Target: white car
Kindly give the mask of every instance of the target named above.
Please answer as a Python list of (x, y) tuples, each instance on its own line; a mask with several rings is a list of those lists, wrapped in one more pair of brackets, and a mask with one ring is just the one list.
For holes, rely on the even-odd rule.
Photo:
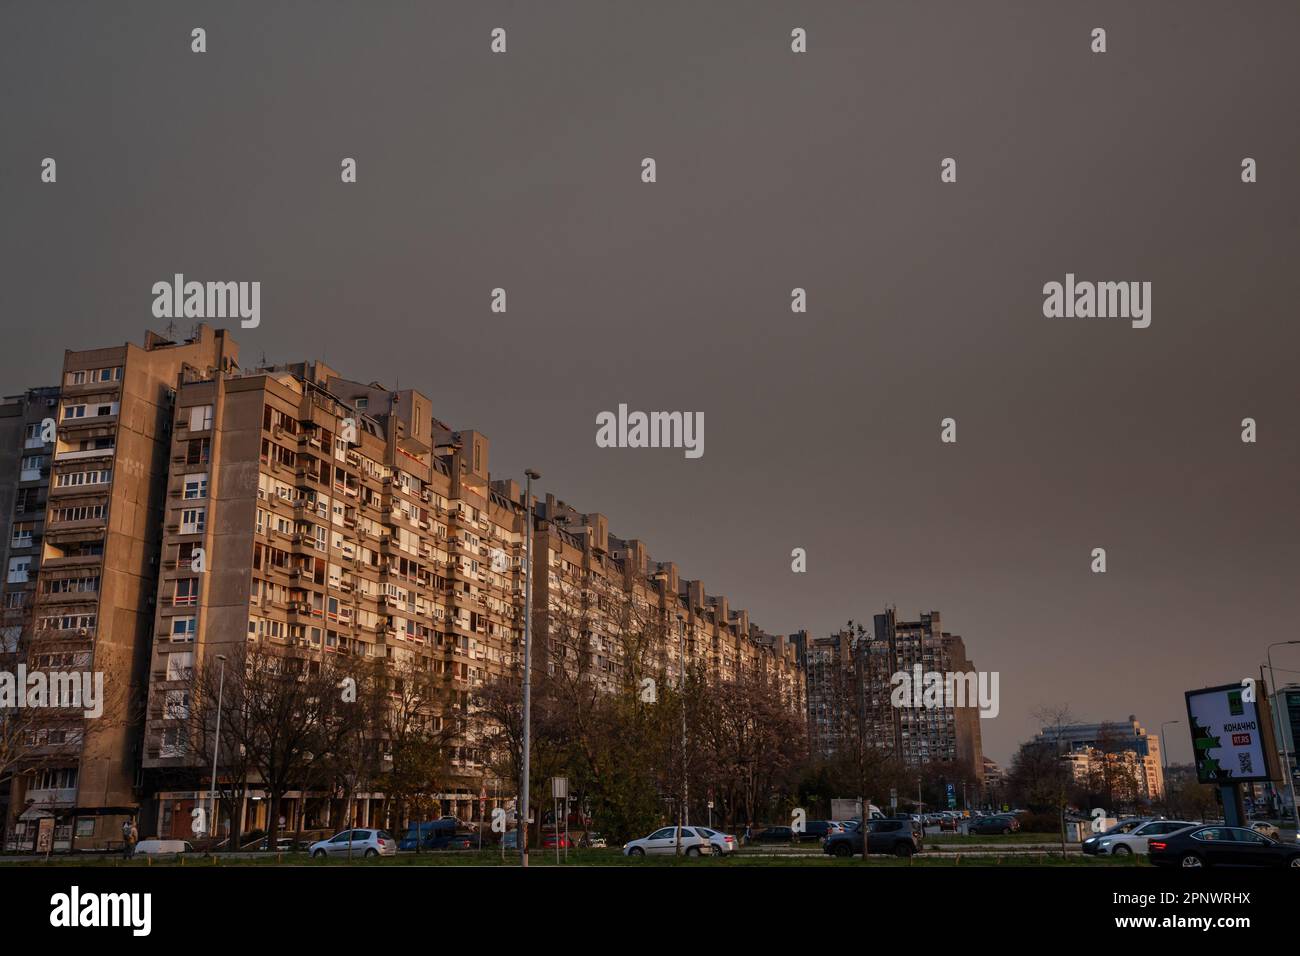
[(354, 857), (371, 858), (381, 856), (394, 856), (397, 852), (397, 842), (387, 831), (366, 828), (343, 831), (330, 839), (316, 842), (309, 849), (310, 856), (315, 859), (330, 857)]
[(1135, 854), (1146, 854), (1148, 850), (1148, 840), (1171, 834), (1196, 825), (1192, 822), (1173, 820), (1152, 820), (1141, 823), (1127, 832), (1117, 832), (1101, 835), (1095, 852), (1099, 855), (1121, 856)]
[(135, 853), (147, 856), (153, 856), (193, 852), (193, 847), (189, 842), (177, 839), (166, 839), (148, 838), (138, 842), (135, 848)]
[[(628, 856), (639, 857), (649, 855), (675, 855), (677, 846), (677, 827), (663, 827), (646, 837), (626, 843), (622, 851)], [(681, 852), (687, 857), (699, 857), (705, 855), (712, 855), (714, 851), (713, 843), (700, 832), (702, 828), (682, 827), (681, 832)]]
[(705, 827), (695, 827), (707, 837), (713, 846), (714, 855), (726, 856), (737, 851), (738, 843), (734, 835), (724, 833)]

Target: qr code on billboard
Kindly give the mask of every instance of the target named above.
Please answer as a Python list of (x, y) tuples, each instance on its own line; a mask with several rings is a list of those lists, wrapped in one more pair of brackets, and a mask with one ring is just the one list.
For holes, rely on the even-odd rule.
[(1238, 752), (1238, 758), (1241, 775), (1254, 775), (1251, 754), (1246, 752)]

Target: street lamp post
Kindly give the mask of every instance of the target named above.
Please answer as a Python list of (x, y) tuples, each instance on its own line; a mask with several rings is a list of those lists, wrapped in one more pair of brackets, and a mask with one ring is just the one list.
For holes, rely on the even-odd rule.
[(216, 716), (213, 751), (213, 761), (208, 806), (208, 820), (206, 820), (206, 836), (211, 840), (215, 830), (215, 783), (218, 766), (219, 740), (224, 686), (224, 665), (227, 658), (223, 655), (217, 655), (216, 659), (220, 662), (219, 681), (219, 689)]
[(1160, 726), (1160, 739), (1162, 755), (1162, 779), (1161, 783), (1162, 797), (1167, 798), (1167, 794), (1168, 782), (1166, 778), (1168, 763), (1164, 729), (1167, 725), (1181, 723), (1176, 719), (1163, 722)]
[(1294, 774), (1290, 765), (1290, 755), (1287, 740), (1286, 729), (1281, 723), (1280, 696), (1277, 692), (1277, 686), (1271, 659), (1271, 647), (1280, 646), (1300, 645), (1300, 640), (1280, 641), (1269, 645), (1266, 651), (1269, 669), (1270, 681), (1274, 698), (1274, 711), (1277, 732), (1281, 734), (1283, 749), (1283, 770), (1295, 820), (1298, 834), (1300, 834), (1300, 806), (1297, 805), (1294, 780)]
[(1160, 726), (1160, 733), (1162, 756), (1162, 770), (1167, 770), (1167, 752), (1165, 742), (1165, 735), (1164, 730), (1165, 726), (1172, 724), (1180, 724), (1178, 719), (1163, 722)]
[(528, 830), (529, 808), (531, 720), (531, 629), (532, 585), (533, 572), (532, 558), (533, 524), (531, 486), (532, 481), (541, 477), (535, 470), (526, 469), (526, 490), (524, 507), (526, 527), (524, 652), (523, 674), (522, 785), (520, 800), (521, 817), (517, 831), (520, 835), (519, 844), (521, 863), (523, 867), (528, 867)]
[(682, 671), (676, 684), (681, 694), (681, 804), (677, 810), (677, 841), (675, 855), (681, 857), (681, 828), (691, 821), (685, 803), (690, 798), (686, 782), (686, 623), (679, 613), (677, 617), (677, 666)]

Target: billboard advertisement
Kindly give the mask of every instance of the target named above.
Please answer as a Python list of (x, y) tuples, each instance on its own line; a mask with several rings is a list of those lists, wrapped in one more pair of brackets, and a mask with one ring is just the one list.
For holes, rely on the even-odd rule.
[(1272, 735), (1263, 688), (1251, 684), (1234, 684), (1185, 692), (1185, 696), (1198, 779), (1202, 783), (1226, 784), (1265, 781), (1274, 779)]

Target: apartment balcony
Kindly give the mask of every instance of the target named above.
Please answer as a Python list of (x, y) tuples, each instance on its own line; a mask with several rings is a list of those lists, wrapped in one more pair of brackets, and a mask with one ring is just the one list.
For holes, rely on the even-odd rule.
[(107, 448), (56, 452), (54, 460), (59, 463), (71, 461), (110, 458), (115, 457), (115, 448)]
[(41, 570), (64, 568), (82, 568), (97, 567), (103, 564), (104, 554), (86, 555), (46, 556), (41, 559)]
[(69, 788), (45, 789), (29, 789), (26, 793), (26, 799), (32, 801), (36, 808), (54, 808), (71, 807), (76, 805), (77, 787)]
[(52, 520), (46, 523), (46, 534), (57, 535), (62, 535), (84, 531), (101, 531), (105, 529), (107, 524), (107, 515), (99, 517), (69, 520)]
[(106, 427), (111, 428), (117, 425), (119, 418), (117, 413), (96, 416), (86, 416), (74, 418), (65, 418), (58, 422), (58, 430), (61, 435), (65, 432), (78, 433), (87, 428), (94, 427)]

